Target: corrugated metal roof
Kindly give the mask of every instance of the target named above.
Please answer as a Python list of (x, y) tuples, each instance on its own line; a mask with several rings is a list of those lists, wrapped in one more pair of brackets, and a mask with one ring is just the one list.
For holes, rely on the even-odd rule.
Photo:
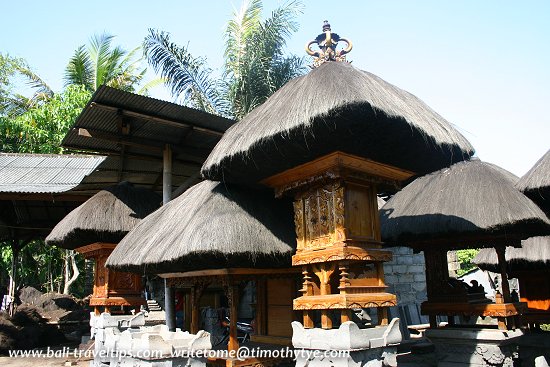
[[(140, 144), (150, 145), (160, 148), (169, 143), (176, 150), (200, 164), (204, 161), (221, 136), (234, 122), (233, 120), (169, 102), (131, 93), (102, 85), (94, 94), (90, 101), (76, 121), (73, 127), (66, 135), (62, 143), (64, 147), (82, 150), (87, 150), (105, 154), (121, 152), (121, 145), (118, 139), (125, 139), (135, 144), (126, 144), (125, 154), (162, 158), (162, 150), (145, 150)], [(121, 118), (129, 125), (129, 133), (121, 134), (120, 130)], [(80, 128), (99, 133), (88, 137), (79, 135)]]
[(76, 187), (102, 163), (107, 158), (103, 156), (63, 155), (21, 154), (10, 153), (0, 153), (0, 193), (61, 193), (66, 192)]

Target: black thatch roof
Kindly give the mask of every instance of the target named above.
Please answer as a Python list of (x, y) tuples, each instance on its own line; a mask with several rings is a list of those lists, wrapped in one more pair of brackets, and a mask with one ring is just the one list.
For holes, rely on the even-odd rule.
[(458, 163), (450, 167), (416, 179), (391, 198), (381, 210), (382, 239), (391, 244), (401, 244), (419, 247), (438, 243), (450, 248), (460, 248), (470, 246), (482, 247), (500, 242), (511, 244), (535, 235), (545, 235), (550, 233), (550, 222), (544, 213), (533, 202), (513, 186), (518, 179), (508, 172), (494, 165), (482, 162), (477, 159)]
[(286, 200), (274, 199), (271, 193), (236, 187), (210, 181), (203, 181), (159, 209), (145, 219), (120, 242), (107, 261), (107, 266), (117, 269), (136, 272), (157, 273), (180, 272), (205, 269), (261, 267), (265, 268), (288, 267), (292, 264), (290, 260), (295, 244), (295, 237), (291, 202)]
[(540, 158), (532, 168), (517, 182), (516, 187), (538, 204), (548, 215), (550, 212), (550, 150), (548, 150), (544, 156)]
[[(530, 238), (521, 242), (521, 248), (507, 247), (505, 256), (507, 264), (508, 271), (550, 269), (550, 236), (540, 236)], [(480, 249), (480, 251), (473, 260), (473, 263), (477, 264), (481, 269), (495, 272), (499, 272), (498, 261), (495, 249), (491, 248)]]
[(415, 96), (388, 83), (373, 74), (359, 70), (347, 63), (328, 62), (313, 70), (309, 74), (291, 80), (264, 103), (252, 111), (242, 120), (229, 128), (203, 165), (202, 173), (207, 179), (252, 183), (338, 150), (402, 168), (421, 174), (427, 173), (469, 158), (475, 151), (468, 141), (448, 122)]
[(135, 187), (127, 182), (123, 182), (100, 191), (71, 212), (56, 225), (46, 239), (46, 243), (50, 245), (56, 245), (64, 248), (73, 249), (96, 242), (117, 243), (145, 217), (159, 207), (162, 201), (159, 195), (149, 190)]

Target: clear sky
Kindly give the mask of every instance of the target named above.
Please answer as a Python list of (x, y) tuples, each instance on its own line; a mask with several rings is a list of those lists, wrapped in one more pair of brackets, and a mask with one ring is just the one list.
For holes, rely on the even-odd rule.
[[(550, 1), (464, 0), (459, 1), (425, 0), (330, 1), (322, 0), (304, 0), (304, 12), (298, 19), (301, 29), (289, 39), (287, 51), (302, 55), (304, 44), (320, 32), (323, 19), (329, 20), (333, 31), (354, 41), (354, 48), (349, 57), (357, 68), (369, 71), (419, 97), (458, 128), (472, 142), (480, 159), (500, 165), (521, 177), (550, 147), (550, 118), (548, 110), (550, 103)], [(130, 50), (140, 44), (150, 27), (171, 32), (173, 41), (189, 47), (194, 54), (206, 56), (212, 68), (219, 69), (222, 63), (223, 49), (223, 29), (234, 8), (240, 6), (240, 0), (164, 1), (47, 1), (4, 1), (0, 25), (0, 51), (25, 58), (38, 74), (56, 90), (62, 89), (63, 69), (76, 48), (86, 43), (91, 35), (105, 31), (116, 36), (115, 42)], [(278, 1), (263, 0), (265, 9), (268, 13), (278, 5)], [(166, 91), (158, 90), (153, 95), (166, 99)]]

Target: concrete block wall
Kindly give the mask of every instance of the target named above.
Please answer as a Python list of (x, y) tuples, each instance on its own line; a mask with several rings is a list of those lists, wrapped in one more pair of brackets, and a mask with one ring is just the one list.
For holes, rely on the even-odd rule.
[(425, 271), (425, 262), (423, 253), (413, 253), (413, 249), (406, 247), (393, 247), (388, 249), (393, 252), (393, 261), (384, 263), (385, 281), (388, 286), (388, 291), (397, 295), (398, 303), (399, 306), (410, 305), (419, 305), (427, 299), (427, 295)]

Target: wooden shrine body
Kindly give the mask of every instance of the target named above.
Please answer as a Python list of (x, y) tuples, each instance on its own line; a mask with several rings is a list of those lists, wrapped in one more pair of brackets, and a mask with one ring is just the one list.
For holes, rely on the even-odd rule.
[(95, 308), (96, 313), (99, 313), (99, 307), (103, 307), (106, 312), (110, 312), (110, 307), (115, 306), (139, 306), (145, 304), (145, 300), (142, 296), (141, 276), (137, 274), (115, 271), (109, 269), (105, 267), (106, 260), (117, 245), (112, 243), (99, 243), (99, 242), (75, 249), (86, 258), (95, 260), (94, 282), (93, 293), (89, 304)]
[(529, 324), (533, 324), (537, 325), (550, 323), (550, 270), (525, 270), (510, 271), (510, 277), (518, 279), (521, 298), (520, 301), (527, 304), (527, 308), (523, 315), (524, 321)]
[(376, 307), (379, 311), (379, 323), (387, 325), (387, 308), (397, 304), (396, 296), (387, 292), (384, 281), (383, 262), (392, 260), (392, 252), (382, 249), (378, 209), (377, 186), (382, 185), (396, 186), (400, 182), (412, 176), (410, 172), (359, 157), (340, 152), (335, 152), (328, 155), (268, 178), (261, 183), (275, 189), (276, 196), (291, 195), (294, 199), (294, 210), (297, 241), (297, 250), (292, 259), (292, 266), (302, 266), (303, 281), (302, 296), (295, 299), (293, 303), (294, 309), (303, 311), (304, 328), (314, 328), (313, 310), (320, 310), (322, 328), (328, 329), (333, 328), (329, 310), (340, 310), (341, 323), (350, 320), (352, 309)]

